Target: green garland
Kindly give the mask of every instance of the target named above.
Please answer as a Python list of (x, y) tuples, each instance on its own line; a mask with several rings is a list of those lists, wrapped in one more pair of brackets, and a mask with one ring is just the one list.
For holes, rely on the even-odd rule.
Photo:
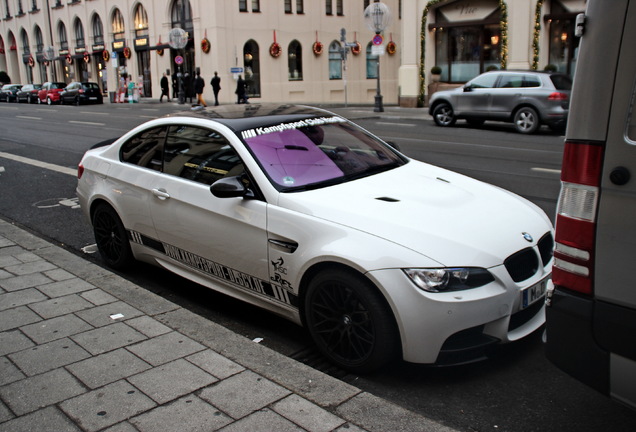
[(535, 12), (535, 18), (533, 38), (532, 46), (533, 52), (533, 56), (532, 69), (537, 71), (539, 64), (539, 41), (541, 29), (541, 13), (543, 4), (543, 0), (537, 0)]
[[(430, 8), (446, 0), (430, 0), (423, 10), (421, 22), (420, 41), (420, 54), (421, 52), (419, 70), (420, 86), (419, 105), (423, 106), (426, 92), (425, 69), (425, 55), (426, 49), (425, 45), (427, 32), (426, 25), (428, 13)], [(507, 6), (504, 0), (499, 0), (499, 6), (501, 10), (500, 28), (501, 34), (501, 69), (506, 69), (508, 60), (508, 19)]]

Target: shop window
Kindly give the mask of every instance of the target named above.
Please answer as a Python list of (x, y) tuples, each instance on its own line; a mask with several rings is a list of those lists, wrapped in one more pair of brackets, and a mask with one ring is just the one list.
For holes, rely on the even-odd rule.
[(493, 67), (499, 68), (501, 60), (501, 38), (499, 24), (489, 24), (487, 25), (460, 26), (435, 29), (436, 52), (436, 65), (442, 69), (441, 80), (451, 82), (465, 82)]
[(92, 23), (93, 39), (95, 44), (104, 44), (103, 25), (100, 17), (97, 14), (93, 16)]
[(260, 65), (260, 54), (259, 45), (253, 40), (248, 40), (243, 47), (243, 53), (245, 76), (245, 82), (247, 94), (250, 98), (259, 97), (261, 96)]
[(125, 31), (124, 20), (122, 15), (119, 9), (115, 9), (112, 18), (112, 28), (113, 38), (116, 40), (121, 40), (125, 38)]
[(289, 45), (288, 52), (288, 77), (289, 81), (299, 81), (303, 79), (302, 62), (302, 46), (297, 40), (293, 40)]
[(142, 37), (148, 35), (148, 19), (146, 11), (144, 7), (140, 4), (136, 7), (134, 20), (136, 37)]
[(377, 54), (373, 54), (372, 50), (374, 45), (370, 42), (366, 48), (366, 79), (377, 79), (378, 75), (378, 61), (379, 59)]
[(342, 79), (342, 61), (341, 46), (338, 41), (333, 41), (329, 46), (329, 80), (336, 80)]

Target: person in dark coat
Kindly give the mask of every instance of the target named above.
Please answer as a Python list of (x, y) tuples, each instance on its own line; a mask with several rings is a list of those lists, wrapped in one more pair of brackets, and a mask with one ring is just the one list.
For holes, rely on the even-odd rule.
[(172, 81), (173, 98), (178, 99), (179, 83), (178, 75), (177, 72), (174, 72), (171, 77)]
[(239, 75), (237, 83), (237, 87), (235, 92), (237, 95), (237, 102), (238, 104), (247, 103), (246, 87), (246, 84), (241, 75)]
[(168, 97), (166, 98), (169, 103), (171, 100), (169, 94), (169, 84), (167, 74), (164, 72), (162, 77), (160, 81), (161, 91), (162, 91), (160, 99), (161, 103), (164, 96)]
[(204, 80), (200, 77), (200, 73), (197, 69), (196, 75), (196, 79), (195, 77), (193, 88), (194, 86), (194, 91), (196, 94), (197, 101), (201, 106), (206, 107), (207, 107), (207, 105), (203, 97), (203, 92), (205, 84)]
[(186, 71), (184, 79), (185, 83), (185, 99), (189, 99), (189, 103), (193, 103), (194, 93), (194, 81), (192, 76), (187, 72)]
[(218, 97), (219, 92), (221, 89), (220, 82), (221, 80), (219, 76), (218, 78), (218, 74), (215, 70), (214, 75), (214, 76), (211, 81), (211, 87), (212, 85), (215, 101), (215, 106), (219, 106)]

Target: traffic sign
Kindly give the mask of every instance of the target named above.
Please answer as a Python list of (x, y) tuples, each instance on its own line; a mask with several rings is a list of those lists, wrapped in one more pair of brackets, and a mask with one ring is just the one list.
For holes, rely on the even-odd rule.
[(244, 73), (244, 68), (240, 67), (231, 67), (230, 73), (235, 74), (239, 74)]
[(373, 37), (372, 41), (373, 45), (382, 45), (383, 41), (383, 37), (381, 34), (377, 34)]
[(176, 56), (174, 62), (178, 65), (180, 65), (184, 63), (184, 58), (181, 56)]

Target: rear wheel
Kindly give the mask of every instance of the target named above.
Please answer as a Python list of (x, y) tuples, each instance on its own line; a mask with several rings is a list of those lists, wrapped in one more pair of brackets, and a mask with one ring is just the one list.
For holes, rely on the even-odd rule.
[(110, 267), (117, 270), (123, 270), (130, 266), (134, 261), (127, 233), (119, 217), (113, 208), (106, 204), (100, 204), (95, 210), (93, 214), (92, 221), (94, 234), (98, 249), (106, 264)]
[(433, 116), (435, 123), (439, 126), (446, 127), (453, 126), (457, 120), (455, 116), (452, 108), (450, 104), (444, 102), (439, 104), (434, 108), (433, 112)]
[(514, 119), (514, 123), (516, 128), (518, 132), (526, 134), (532, 134), (539, 128), (540, 124), (540, 120), (536, 110), (530, 107), (521, 107), (515, 114)]
[(75, 98), (74, 103), (76, 106), (80, 106), (80, 101), (79, 96)]
[(365, 280), (352, 272), (340, 270), (319, 273), (309, 284), (305, 299), (305, 316), (308, 329), (319, 350), (332, 362), (344, 369), (360, 373), (369, 372), (379, 368), (395, 358), (399, 344), (399, 337), (392, 313), (379, 293)]

